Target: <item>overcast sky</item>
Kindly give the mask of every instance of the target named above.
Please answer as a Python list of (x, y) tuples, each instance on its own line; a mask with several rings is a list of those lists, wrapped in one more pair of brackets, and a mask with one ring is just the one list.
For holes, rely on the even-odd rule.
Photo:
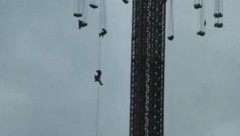
[[(0, 136), (95, 136), (96, 130), (97, 92), (97, 85), (94, 81), (93, 76), (97, 68), (98, 36), (98, 10), (88, 9), (88, 27), (81, 30), (77, 30), (77, 19), (73, 17), (73, 0), (20, 0), (0, 0), (0, 124)], [(176, 38), (171, 42), (167, 42), (166, 48), (165, 117), (165, 136), (240, 136), (240, 83), (240, 41), (239, 37), (240, 25), (239, 12), (240, 1), (236, 0), (224, 1), (224, 28), (219, 30), (213, 27), (214, 21), (213, 16), (213, 0), (207, 2), (207, 25), (205, 38), (196, 36), (197, 26), (197, 12), (192, 8), (193, 0), (175, 0), (174, 5)], [(99, 136), (128, 136), (129, 132), (130, 70), (131, 26), (132, 4), (125, 5), (119, 0), (107, 0), (107, 24), (108, 34), (102, 41), (102, 77), (104, 85), (100, 88)]]

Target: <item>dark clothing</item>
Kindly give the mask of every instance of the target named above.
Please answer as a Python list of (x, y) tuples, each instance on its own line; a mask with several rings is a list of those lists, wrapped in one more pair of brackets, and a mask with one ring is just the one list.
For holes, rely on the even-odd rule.
[(99, 33), (99, 37), (105, 37), (103, 36), (107, 34), (107, 30), (103, 28), (101, 32)]
[(103, 84), (101, 80), (101, 74), (102, 74), (101, 70), (97, 70), (96, 73), (97, 71), (97, 75), (94, 75), (95, 81), (95, 82), (99, 82), (100, 85), (104, 85)]
[(87, 23), (83, 21), (79, 20), (79, 29), (81, 29), (83, 27), (87, 26)]

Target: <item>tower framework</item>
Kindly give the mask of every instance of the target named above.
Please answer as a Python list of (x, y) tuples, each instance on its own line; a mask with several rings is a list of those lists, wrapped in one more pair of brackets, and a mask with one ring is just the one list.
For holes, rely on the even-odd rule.
[(165, 27), (166, 5), (166, 0), (133, 0), (133, 9), (132, 32), (132, 38), (131, 61), (131, 94), (130, 117), (130, 136), (163, 136), (164, 123), (164, 71), (165, 49)]

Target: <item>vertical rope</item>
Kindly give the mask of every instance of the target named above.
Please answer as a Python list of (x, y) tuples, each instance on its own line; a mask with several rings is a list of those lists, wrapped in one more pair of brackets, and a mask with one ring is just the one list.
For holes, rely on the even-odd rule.
[[(96, 121), (96, 136), (98, 136), (99, 128), (99, 113), (100, 97), (100, 85), (98, 85), (97, 92), (97, 106)], [(98, 69), (101, 69), (101, 39), (102, 38), (98, 37)], [(103, 0), (100, 0), (100, 5), (99, 20), (99, 31), (101, 32), (102, 27), (101, 24), (101, 10), (102, 6), (101, 1)]]
[(169, 14), (169, 23), (168, 30), (169, 28), (168, 34), (169, 36), (174, 35), (174, 24), (173, 11), (173, 0), (168, 1), (170, 2), (169, 5), (170, 3)]
[(98, 69), (102, 68), (101, 67), (101, 38), (99, 36), (98, 47)]
[(96, 136), (98, 136), (98, 131), (99, 117), (99, 107), (100, 103), (99, 105), (100, 99), (99, 100), (100, 92), (100, 88), (98, 84), (97, 95), (97, 108), (96, 121)]
[(77, 0), (77, 13), (80, 13), (80, 4), (79, 0)]

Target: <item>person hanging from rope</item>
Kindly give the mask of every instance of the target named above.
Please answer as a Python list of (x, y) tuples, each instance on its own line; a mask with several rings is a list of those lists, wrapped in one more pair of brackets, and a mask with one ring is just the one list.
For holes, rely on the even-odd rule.
[(99, 31), (99, 37), (104, 37), (107, 33), (106, 17), (106, 13), (105, 0), (100, 0), (100, 7), (99, 22), (99, 29), (100, 33)]
[(79, 20), (79, 29), (81, 29), (81, 28), (86, 26), (89, 25), (85, 22), (81, 20)]
[(80, 29), (87, 26), (88, 25), (87, 22), (87, 4), (86, 0), (81, 0), (81, 5), (79, 6), (81, 6), (80, 10), (81, 8), (82, 17), (83, 18), (79, 19), (78, 23), (79, 22), (78, 26), (79, 28)]
[(99, 83), (102, 87), (103, 84), (101, 80), (101, 76), (102, 74), (101, 70), (96, 70), (97, 74), (98, 75), (94, 75), (95, 81), (95, 82), (99, 82)]
[(103, 37), (107, 34), (107, 30), (103, 28), (102, 27), (102, 31), (99, 33), (99, 37)]
[(127, 4), (130, 2), (127, 0), (123, 0), (124, 3)]

